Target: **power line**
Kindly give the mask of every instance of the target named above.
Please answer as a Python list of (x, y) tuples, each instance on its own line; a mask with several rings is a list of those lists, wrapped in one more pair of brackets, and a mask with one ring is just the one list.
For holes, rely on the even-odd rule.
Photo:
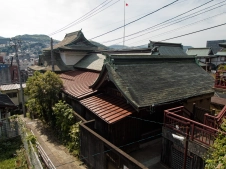
[(204, 29), (196, 31), (189, 33), (178, 36), (166, 39), (160, 41), (164, 41), (173, 39), (185, 36), (196, 33), (200, 32), (211, 29), (225, 25), (226, 25), (226, 23), (225, 23), (218, 25)]
[[(193, 25), (207, 20), (210, 19), (211, 19), (218, 16), (226, 13), (226, 12), (224, 12), (219, 14), (203, 19), (204, 20), (200, 20), (196, 22), (194, 22), (192, 23), (178, 28), (168, 31), (161, 33), (157, 35), (152, 36), (148, 38), (143, 39), (132, 43), (128, 43), (131, 44), (132, 44), (146, 40), (154, 37), (158, 37), (167, 33), (176, 32), (174, 31), (181, 30), (182, 29)], [(134, 39), (138, 37), (136, 37), (134, 38), (128, 39), (128, 41)], [(152, 32), (154, 32), (153, 30)], [(149, 31), (148, 33), (150, 33)]]
[(72, 22), (62, 28), (61, 28), (54, 32), (50, 34), (49, 35), (49, 36), (57, 33), (61, 31), (65, 28), (67, 28), (67, 27), (81, 19), (90, 13), (93, 13), (91, 12), (97, 9), (102, 5), (108, 1), (109, 0), (105, 0), (105, 1), (96, 7), (94, 8), (90, 11), (85, 14), (79, 18)]
[[(126, 36), (125, 37), (127, 37), (138, 34), (139, 33), (149, 30), (152, 28), (154, 28), (163, 24), (164, 23), (165, 23), (176, 18), (178, 18), (178, 17), (190, 12), (203, 6), (215, 0), (211, 0), (207, 2), (192, 9), (178, 15), (174, 17), (164, 21), (160, 23), (155, 25), (142, 30), (131, 34)], [(119, 38), (118, 38), (106, 41), (107, 42), (104, 42), (102, 43), (106, 43), (121, 39), (124, 37), (121, 37)], [(214, 5), (214, 6), (218, 4), (220, 3), (218, 3)], [(223, 2), (219, 2), (221, 3)], [(207, 9), (206, 7), (205, 9)], [(202, 10), (204, 10), (203, 8)], [(182, 19), (181, 17), (180, 19)]]
[(92, 38), (91, 37), (91, 41), (93, 39), (95, 39), (102, 36), (115, 31), (119, 29), (125, 27), (123, 26), (127, 26), (135, 22), (137, 22), (137, 21), (142, 19), (148, 16), (161, 10), (162, 9), (163, 9), (169, 6), (178, 1), (180, 0), (176, 0), (174, 1), (173, 2), (162, 7), (156, 10), (141, 17), (128, 23), (124, 25), (119, 27), (107, 32)]
[(94, 16), (99, 13), (114, 5), (115, 4), (121, 0), (119, 0), (115, 2), (103, 9), (99, 11), (91, 16), (87, 18), (85, 18), (77, 23), (75, 24), (78, 24), (88, 19), (93, 16)]
[[(125, 21), (123, 20), (119, 20), (121, 21), (114, 22), (111, 24), (106, 25), (108, 26), (104, 25), (106, 26), (97, 27), (96, 29), (98, 29), (108, 27), (112, 25), (114, 25), (118, 23)], [(144, 14), (140, 14), (129, 18), (127, 18), (127, 21), (131, 19), (136, 18), (139, 16), (141, 16), (147, 13), (142, 13)], [(184, 1), (189, 1), (187, 0), (181, 0), (183, 1), (172, 4), (172, 6), (175, 5), (182, 3), (186, 2)], [(85, 32), (87, 33), (88, 32), (92, 32), (95, 30), (91, 29), (89, 29)]]
[(99, 10), (105, 6), (112, 1), (114, 0), (110, 0), (111, 1), (107, 2), (108, 0), (107, 0), (105, 1), (96, 7), (94, 8), (90, 11), (74, 21), (70, 23), (62, 28), (61, 28), (58, 30), (48, 35), (50, 36), (60, 32), (67, 29), (76, 24), (76, 22), (80, 21), (80, 20), (84, 19), (85, 16), (88, 20), (87, 15), (91, 17), (88, 18), (93, 17), (89, 15), (91, 15), (95, 12)]
[[(173, 20), (174, 23), (167, 25), (163, 27), (161, 27), (157, 29), (151, 31), (140, 35), (126, 40), (127, 41), (137, 38), (138, 38), (149, 33), (151, 33), (162, 29), (170, 26), (175, 24), (186, 20), (202, 14), (210, 11), (216, 9), (225, 5), (226, 5), (226, 4), (223, 4), (222, 6), (218, 6), (214, 8), (208, 10), (201, 13), (199, 13), (198, 12), (202, 11), (201, 9), (200, 11), (193, 13), (193, 14), (198, 13), (195, 15), (188, 17), (190, 16), (185, 16), (184, 18), (186, 19), (181, 20), (177, 21), (179, 20), (175, 20), (178, 22), (174, 22)], [(211, 17), (210, 17), (202, 20), (202, 21), (213, 17), (218, 16), (216, 15)], [(121, 41), (115, 44), (114, 45), (122, 43), (121, 42)], [(208, 7), (209, 8), (204, 8), (206, 9), (210, 8)], [(222, 12), (221, 14), (223, 14)], [(220, 15), (219, 13), (218, 15)], [(186, 26), (188, 26), (187, 24)], [(134, 41), (133, 43), (135, 43)], [(132, 44), (131, 42), (130, 44)]]

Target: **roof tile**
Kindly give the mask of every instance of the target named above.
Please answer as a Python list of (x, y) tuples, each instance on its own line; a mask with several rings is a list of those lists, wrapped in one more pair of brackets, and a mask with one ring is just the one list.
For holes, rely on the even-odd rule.
[(135, 111), (132, 107), (131, 105), (127, 104), (125, 100), (107, 95), (105, 94), (101, 94), (99, 95), (90, 97), (86, 99), (81, 100), (81, 104), (83, 105), (95, 114), (105, 121), (110, 124), (120, 120), (130, 115)]
[(63, 87), (64, 87), (63, 91), (68, 94), (74, 97), (79, 99), (90, 94), (96, 92), (91, 89), (89, 89), (89, 86), (93, 84), (99, 75), (99, 73), (94, 72), (90, 72), (86, 71), (74, 70), (76, 71), (72, 71), (64, 73), (61, 74), (60, 77), (62, 79), (63, 83)]
[[(0, 91), (4, 91), (13, 90), (20, 89), (20, 84), (9, 84), (7, 85), (0, 85)], [(25, 88), (26, 86), (26, 84), (22, 84), (22, 87)]]

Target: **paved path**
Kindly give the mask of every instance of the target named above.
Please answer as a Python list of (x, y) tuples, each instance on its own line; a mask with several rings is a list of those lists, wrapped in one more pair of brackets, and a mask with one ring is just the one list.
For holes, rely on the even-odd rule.
[(80, 161), (75, 157), (69, 154), (69, 153), (66, 147), (65, 147), (61, 144), (59, 142), (53, 134), (53, 133), (50, 128), (44, 126), (42, 122), (38, 120), (32, 120), (28, 118), (24, 118), (21, 116), (22, 119), (26, 122), (27, 126), (28, 127), (32, 130), (38, 141), (56, 168), (57, 169), (86, 169), (86, 168), (83, 164), (82, 166), (82, 162)]

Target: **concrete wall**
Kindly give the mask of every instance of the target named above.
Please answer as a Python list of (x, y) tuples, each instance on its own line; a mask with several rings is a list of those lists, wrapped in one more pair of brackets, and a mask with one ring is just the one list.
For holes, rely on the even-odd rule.
[(70, 52), (64, 51), (66, 52), (61, 52), (60, 54), (61, 58), (66, 65), (73, 65), (75, 64), (83, 58), (87, 53), (88, 52)]
[[(162, 132), (163, 139), (162, 143), (162, 147), (161, 162), (170, 168), (173, 166), (173, 160), (178, 159), (178, 155), (177, 157), (175, 157), (175, 153), (172, 152), (174, 146), (175, 147), (180, 151), (180, 161), (176, 162), (181, 166), (182, 169), (183, 162), (184, 150), (185, 145), (185, 141), (180, 141), (174, 138), (173, 138), (172, 134), (179, 134), (170, 129), (163, 127)], [(193, 169), (204, 169), (204, 158), (207, 152), (208, 148), (189, 140), (188, 143), (188, 148), (187, 152), (188, 156), (188, 160), (189, 160), (187, 164)], [(178, 168), (180, 168), (179, 165)]]

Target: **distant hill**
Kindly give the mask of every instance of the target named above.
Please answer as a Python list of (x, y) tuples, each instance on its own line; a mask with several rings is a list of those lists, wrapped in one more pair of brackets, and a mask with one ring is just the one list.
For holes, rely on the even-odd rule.
[(117, 50), (124, 49), (129, 49), (131, 47), (120, 45), (112, 45), (108, 46), (108, 48)]
[(122, 45), (115, 45), (107, 46), (111, 49), (119, 50), (122, 49), (137, 49), (144, 48), (148, 48), (148, 44), (144, 44), (146, 45), (134, 46), (130, 46), (132, 47), (126, 46), (125, 47)]
[[(50, 37), (46, 35), (38, 34), (30, 35), (27, 34), (23, 35), (18, 35), (14, 37), (16, 38), (27, 41), (42, 42), (46, 43), (50, 43)], [(53, 40), (55, 44), (56, 43), (60, 41), (57, 40)]]
[(130, 48), (134, 49), (147, 48), (148, 48), (148, 44), (144, 44), (146, 45), (134, 46)]
[(100, 43), (90, 40), (89, 40), (91, 43), (97, 46), (99, 50), (108, 50), (110, 48)]
[[(38, 55), (42, 53), (42, 49), (50, 46), (50, 37), (46, 35), (41, 35), (35, 34), (37, 35), (30, 35), (27, 34), (23, 35), (18, 35), (12, 38), (16, 38), (22, 40), (22, 43), (21, 48), (23, 52), (26, 59), (29, 59), (29, 56), (33, 56), (38, 57)], [(6, 52), (7, 54), (15, 52), (13, 48), (9, 48), (8, 44), (10, 40), (9, 38), (5, 38), (1, 36), (0, 37), (0, 44), (4, 44), (0, 47), (0, 52)], [(58, 40), (53, 40), (54, 45), (55, 44), (59, 42)]]

